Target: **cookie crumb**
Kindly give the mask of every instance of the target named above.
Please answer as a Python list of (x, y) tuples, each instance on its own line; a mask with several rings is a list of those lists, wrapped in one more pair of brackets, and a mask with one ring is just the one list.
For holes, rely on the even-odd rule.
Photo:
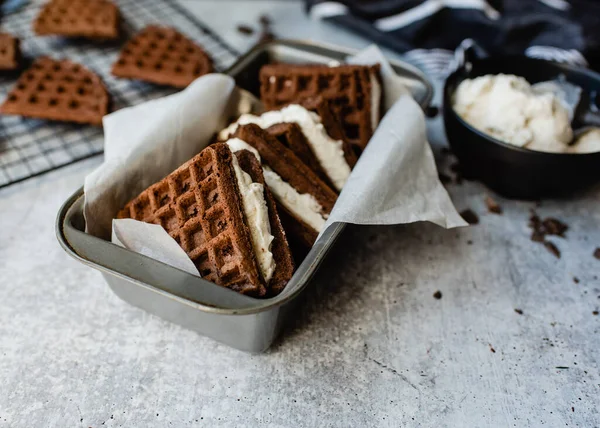
[(270, 26), (271, 24), (271, 20), (269, 16), (264, 14), (260, 16), (259, 21), (261, 25), (266, 26)]
[(490, 350), (492, 353), (496, 353), (496, 350), (491, 346), (493, 345), (489, 344)]
[(600, 260), (600, 247), (596, 248), (593, 254), (596, 259)]
[(559, 250), (554, 243), (553, 243), (549, 241), (545, 241), (544, 244), (545, 248), (550, 252), (557, 258), (561, 258), (561, 254)]
[(542, 225), (545, 231), (545, 234), (550, 235), (554, 235), (564, 237), (565, 232), (568, 230), (568, 225), (555, 218), (549, 217), (543, 220)]
[(498, 214), (502, 214), (502, 209), (500, 205), (491, 197), (489, 196), (490, 195), (486, 196), (485, 201), (487, 208), (490, 213)]
[(597, 310), (596, 310), (591, 313), (595, 316), (598, 316), (599, 315), (599, 311)]
[(433, 295), (434, 298), (439, 300), (440, 299), (442, 298), (442, 294), (440, 290), (436, 291)]
[(573, 277), (573, 281), (575, 284), (579, 284), (580, 282), (579, 278), (577, 277)]
[(251, 35), (254, 33), (254, 29), (247, 25), (246, 25), (241, 24), (237, 26), (237, 31), (242, 34), (247, 35)]
[(461, 216), (465, 221), (471, 225), (474, 225), (479, 223), (479, 219), (475, 212), (470, 209), (464, 209), (460, 214)]
[(517, 308), (513, 310), (518, 314), (521, 315), (523, 314), (523, 311), (520, 309)]

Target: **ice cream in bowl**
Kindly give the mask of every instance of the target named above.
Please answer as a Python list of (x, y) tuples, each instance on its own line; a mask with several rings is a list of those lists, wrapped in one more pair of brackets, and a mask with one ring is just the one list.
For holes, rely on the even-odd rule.
[(600, 128), (593, 129), (576, 139), (571, 125), (574, 107), (552, 90), (548, 81), (532, 85), (524, 78), (516, 75), (498, 74), (489, 74), (471, 79), (464, 79), (458, 86), (453, 98), (453, 108), (460, 117), (472, 126), (494, 138), (513, 145), (531, 150), (554, 153), (591, 153), (600, 151)]
[(595, 123), (585, 123), (585, 118), (600, 117), (592, 111), (596, 92), (600, 90), (600, 75), (592, 71), (523, 56), (503, 56), (499, 57), (473, 58), (448, 77), (444, 90), (444, 120), (449, 144), (457, 156), (466, 175), (479, 179), (495, 191), (506, 196), (521, 199), (535, 199), (559, 196), (569, 196), (600, 181), (600, 127), (594, 127)]

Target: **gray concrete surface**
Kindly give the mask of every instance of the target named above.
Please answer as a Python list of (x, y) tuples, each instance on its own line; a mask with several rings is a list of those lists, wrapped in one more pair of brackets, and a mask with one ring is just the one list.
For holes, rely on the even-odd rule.
[[(448, 187), (458, 209), (470, 208), (480, 215), (479, 225), (449, 232), (428, 224), (393, 227), (349, 227), (316, 278), (298, 319), (266, 355), (247, 355), (167, 323), (122, 302), (110, 292), (98, 273), (71, 260), (60, 248), (54, 236), (54, 216), (62, 202), (81, 185), (84, 176), (102, 160), (95, 158), (0, 191), (0, 427), (185, 427), (189, 426), (358, 427), (449, 427), (600, 426), (600, 317), (592, 314), (600, 307), (600, 262), (591, 255), (600, 244), (600, 190), (565, 201), (545, 201), (537, 209), (541, 215), (556, 216), (570, 225), (566, 239), (554, 239), (563, 256), (559, 259), (529, 239), (528, 218), (532, 203), (507, 201), (495, 195), (505, 214), (488, 214), (483, 199), (488, 192), (482, 185), (470, 182)], [(267, 11), (278, 21), (276, 32), (295, 37), (313, 37), (359, 47), (366, 42), (327, 25), (305, 22), (297, 2), (184, 2), (240, 49), (248, 44), (233, 30), (238, 21), (254, 22), (254, 16)], [(439, 120), (430, 124), (431, 137), (443, 171), (449, 166), (439, 149), (444, 143)], [(442, 299), (432, 296), (439, 289)]]

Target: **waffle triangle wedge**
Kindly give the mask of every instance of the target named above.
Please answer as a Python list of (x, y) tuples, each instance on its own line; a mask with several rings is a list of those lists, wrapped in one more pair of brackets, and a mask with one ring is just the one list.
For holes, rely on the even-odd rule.
[(10, 115), (17, 115), (34, 118), (101, 125), (103, 116), (107, 114), (109, 105), (109, 94), (101, 79), (95, 74), (83, 66), (68, 60), (57, 60), (47, 57), (39, 57), (29, 69), (22, 73), (15, 85), (0, 108), (0, 113)]
[(191, 40), (172, 28), (150, 25), (143, 29), (131, 39), (127, 43), (122, 50), (118, 59), (112, 67), (112, 74), (118, 77), (132, 79), (137, 79), (153, 83), (183, 88), (187, 86), (198, 77), (212, 72), (213, 68), (211, 59), (204, 50)]
[(34, 22), (33, 27), (36, 34), (41, 35), (57, 35), (67, 37), (80, 37), (105, 40), (117, 39), (119, 35), (119, 10), (115, 4), (107, 0), (52, 0), (45, 4)]

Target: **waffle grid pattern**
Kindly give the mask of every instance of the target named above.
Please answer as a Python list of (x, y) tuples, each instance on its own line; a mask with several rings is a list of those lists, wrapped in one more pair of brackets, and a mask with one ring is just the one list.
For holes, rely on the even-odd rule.
[[(10, 116), (0, 116), (0, 188), (90, 157), (103, 153), (103, 134), (100, 128), (91, 126), (53, 122)], [(136, 81), (119, 79), (111, 75), (111, 68), (124, 44), (123, 41), (99, 44), (87, 41), (35, 36), (32, 25), (45, 1), (33, 0), (16, 13), (5, 16), (0, 23), (0, 30), (20, 37), (23, 54), (30, 60), (42, 56), (57, 58), (66, 58), (85, 66), (101, 77), (111, 95), (113, 110), (136, 104), (172, 93), (177, 90)], [(192, 16), (172, 0), (114, 0), (120, 10), (122, 30), (129, 37), (147, 25), (156, 24), (174, 27), (203, 47), (210, 56), (217, 71), (223, 71), (235, 61), (240, 54), (224, 42), (204, 24)], [(17, 76), (0, 76), (0, 101), (4, 100), (17, 81)]]
[(212, 67), (211, 61), (199, 46), (186, 37), (174, 30), (158, 26), (148, 26), (128, 42), (122, 51), (118, 60), (113, 69), (113, 75), (129, 78), (138, 78), (160, 84), (167, 84), (178, 87), (187, 87), (194, 79), (211, 71)]
[(261, 98), (268, 109), (276, 109), (288, 104), (316, 96), (320, 96), (324, 99), (331, 101), (342, 122), (346, 139), (363, 150), (372, 134), (370, 110), (367, 103), (369, 94), (370, 78), (368, 69), (363, 67), (342, 66), (333, 68), (321, 67), (290, 67), (277, 65), (263, 68), (261, 72)]
[(118, 36), (118, 11), (113, 2), (105, 0), (52, 0), (45, 5), (34, 24), (35, 31), (39, 34), (59, 34), (69, 36), (80, 36), (113, 39)]
[[(236, 207), (232, 207), (234, 201), (226, 195), (236, 191), (228, 187), (227, 177), (234, 177), (225, 170), (227, 166), (215, 151), (209, 147), (161, 181), (150, 187), (127, 205), (119, 214), (118, 218), (132, 218), (137, 220), (160, 225), (178, 242), (194, 263), (203, 278), (214, 283), (235, 289), (239, 286), (251, 287), (256, 281), (249, 277), (248, 270), (244, 265), (244, 252), (239, 246), (240, 239), (236, 234), (234, 223)], [(240, 290), (248, 292), (252, 290)]]
[(75, 122), (96, 124), (101, 125), (102, 117), (106, 113), (108, 104), (108, 96), (103, 84), (97, 77), (80, 65), (67, 60), (55, 61), (45, 56), (36, 60), (30, 69), (23, 73), (2, 107), (2, 111), (11, 114), (34, 114), (39, 117), (57, 118), (66, 118)]

